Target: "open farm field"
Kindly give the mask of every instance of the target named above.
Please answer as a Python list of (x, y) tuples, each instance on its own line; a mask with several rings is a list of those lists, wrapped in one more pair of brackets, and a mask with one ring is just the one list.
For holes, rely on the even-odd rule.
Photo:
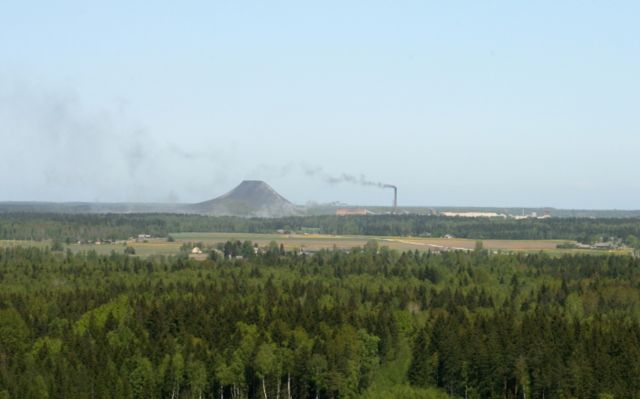
[[(144, 257), (155, 255), (174, 255), (179, 254), (180, 244), (175, 242), (173, 243), (168, 242), (164, 239), (153, 239), (146, 242), (137, 242), (133, 241), (121, 242), (110, 244), (63, 244), (64, 252), (68, 249), (75, 253), (95, 251), (99, 255), (109, 255), (111, 252), (122, 253), (127, 246), (133, 247), (136, 251), (136, 255)], [(42, 248), (49, 247), (53, 244), (50, 240), (40, 241), (16, 240), (0, 240), (0, 248), (5, 247), (31, 247)]]
[[(108, 244), (65, 244), (64, 249), (70, 249), (73, 253), (94, 251), (99, 254), (122, 253), (126, 246), (134, 247), (137, 256), (145, 257), (156, 255), (177, 255), (184, 243), (201, 243), (205, 246), (211, 246), (228, 241), (250, 241), (264, 247), (273, 242), (283, 245), (286, 250), (301, 249), (307, 251), (318, 251), (324, 249), (346, 250), (364, 245), (371, 241), (377, 242), (379, 246), (386, 246), (397, 251), (454, 251), (459, 250), (468, 251), (473, 250), (479, 240), (454, 238), (392, 237), (347, 235), (301, 234), (222, 233), (213, 232), (209, 233), (175, 233), (171, 234), (175, 241), (169, 242), (163, 238), (152, 238), (142, 242), (131, 240)], [(558, 256), (565, 254), (627, 254), (629, 250), (623, 249), (613, 251), (593, 250), (557, 249), (557, 245), (572, 241), (562, 240), (481, 240), (484, 249), (497, 252), (543, 252)], [(50, 241), (0, 240), (0, 247), (31, 246), (42, 248), (52, 245)]]
[[(454, 238), (391, 237), (351, 235), (297, 234), (261, 234), (239, 233), (177, 233), (172, 235), (177, 242), (201, 242), (206, 245), (230, 240), (251, 241), (261, 246), (267, 245), (272, 241), (283, 244), (286, 249), (303, 248), (311, 251), (330, 248), (347, 249), (364, 245), (370, 241), (376, 241), (380, 246), (384, 246), (401, 251), (416, 250), (448, 251), (453, 250), (473, 250), (479, 240)], [(557, 245), (574, 241), (566, 240), (482, 240), (483, 248), (493, 251), (518, 252), (546, 252), (557, 255), (578, 253), (587, 254), (606, 254), (611, 253), (624, 254), (629, 252), (625, 250), (608, 251), (596, 250), (557, 249)]]

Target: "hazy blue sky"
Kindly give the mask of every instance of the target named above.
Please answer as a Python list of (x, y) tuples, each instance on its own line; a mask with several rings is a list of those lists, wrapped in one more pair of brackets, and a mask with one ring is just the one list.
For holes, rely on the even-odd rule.
[(226, 192), (243, 179), (264, 179), (292, 202), (341, 200), (348, 203), (387, 204), (392, 200), (389, 190), (346, 183), (330, 184), (325, 180), (345, 174), (398, 185), (400, 205), (549, 206), (583, 208), (640, 208), (639, 156), (640, 152), (640, 1), (321, 1), (178, 1), (2, 1), (0, 10), (0, 200), (201, 201)]

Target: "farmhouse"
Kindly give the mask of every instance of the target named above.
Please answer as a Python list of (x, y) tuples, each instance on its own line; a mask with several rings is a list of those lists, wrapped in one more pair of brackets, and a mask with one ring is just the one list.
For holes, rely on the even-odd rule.
[(137, 242), (144, 242), (146, 240), (151, 238), (151, 235), (147, 234), (139, 234), (136, 239)]

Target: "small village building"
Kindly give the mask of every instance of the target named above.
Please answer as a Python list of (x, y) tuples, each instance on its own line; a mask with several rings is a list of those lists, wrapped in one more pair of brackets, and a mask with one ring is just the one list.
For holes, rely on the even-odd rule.
[(137, 242), (142, 242), (146, 241), (146, 240), (151, 238), (151, 235), (147, 234), (139, 234), (136, 239)]

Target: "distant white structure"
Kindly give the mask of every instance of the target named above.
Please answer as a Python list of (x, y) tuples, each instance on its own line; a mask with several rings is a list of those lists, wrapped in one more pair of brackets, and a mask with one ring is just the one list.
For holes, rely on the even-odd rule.
[(476, 218), (504, 218), (508, 217), (504, 214), (500, 214), (495, 212), (441, 212), (441, 215), (448, 217), (453, 217)]
[(199, 247), (195, 247), (191, 250), (191, 254), (202, 254), (203, 252)]
[(142, 242), (146, 240), (151, 238), (151, 235), (147, 234), (139, 234), (136, 240), (138, 242)]
[(550, 219), (551, 215), (547, 213), (541, 216), (538, 216), (536, 212), (534, 212), (528, 215), (510, 215), (510, 217), (516, 220), (535, 219), (541, 219), (539, 220), (546, 219)]

